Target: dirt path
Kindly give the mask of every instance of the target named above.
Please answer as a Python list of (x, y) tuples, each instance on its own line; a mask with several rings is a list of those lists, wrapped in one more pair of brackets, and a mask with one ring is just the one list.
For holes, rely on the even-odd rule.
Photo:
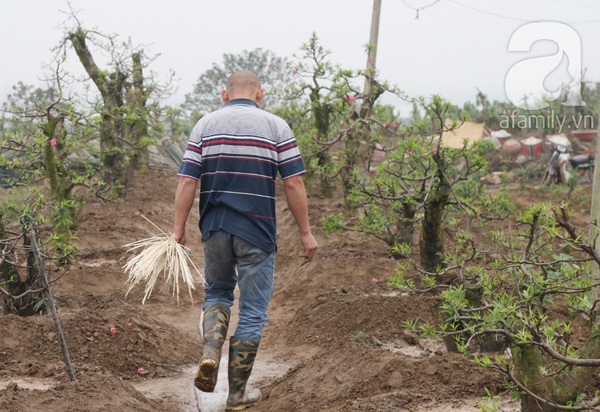
[[(349, 411), (404, 412), (476, 412), (487, 387), (493, 395), (503, 395), (500, 377), (469, 364), (465, 358), (407, 332), (402, 325), (408, 319), (434, 320), (436, 295), (410, 296), (391, 290), (384, 281), (395, 272), (397, 263), (390, 255), (387, 244), (350, 232), (327, 234), (320, 229), (320, 216), (342, 210), (342, 200), (310, 197), (310, 212), (320, 249), (316, 259), (304, 264), (297, 256), (300, 249), (293, 219), (281, 197), (278, 201), (278, 253), (276, 271), (276, 289), (252, 379), (262, 391), (265, 399), (251, 410), (257, 412), (345, 412)], [(136, 179), (124, 205), (88, 204), (84, 210), (78, 235), (82, 254), (80, 260), (69, 267), (54, 287), (62, 323), (78, 381), (69, 382), (51, 319), (47, 316), (23, 318), (0, 314), (3, 332), (0, 336), (0, 410), (13, 412), (48, 411), (69, 411), (172, 412), (197, 410), (197, 396), (191, 385), (201, 350), (198, 329), (202, 284), (197, 280), (193, 306), (184, 294), (179, 306), (168, 293), (156, 293), (142, 306), (140, 289), (125, 297), (124, 244), (148, 237), (150, 227), (141, 215), (168, 231), (172, 225), (172, 204), (177, 180), (173, 171), (153, 170), (149, 177)], [(198, 396), (207, 412), (222, 410), (227, 389), (223, 366), (217, 393)], [(189, 243), (196, 265), (202, 267), (202, 250), (194, 215), (188, 223)], [(533, 204), (540, 195), (531, 190), (514, 194), (521, 205)], [(496, 410), (507, 412), (519, 410), (514, 403), (504, 403)], [(51, 268), (52, 279), (57, 279), (63, 269)]]

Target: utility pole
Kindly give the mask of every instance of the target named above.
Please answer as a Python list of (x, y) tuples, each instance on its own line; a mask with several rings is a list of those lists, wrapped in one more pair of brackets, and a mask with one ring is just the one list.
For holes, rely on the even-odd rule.
[(373, 84), (373, 75), (375, 71), (379, 29), (382, 0), (373, 0), (373, 8), (370, 32), (370, 37), (368, 45), (368, 56), (366, 70), (367, 70), (365, 79), (364, 94), (365, 98), (362, 111), (368, 113), (372, 106), (371, 95)]

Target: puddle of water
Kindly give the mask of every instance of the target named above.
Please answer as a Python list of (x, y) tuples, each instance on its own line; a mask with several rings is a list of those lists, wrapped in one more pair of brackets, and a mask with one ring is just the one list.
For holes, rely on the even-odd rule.
[[(228, 392), (227, 368), (228, 364), (228, 345), (223, 346), (223, 355), (221, 360), (216, 389), (211, 393), (205, 393), (198, 390), (193, 386), (193, 381), (198, 365), (191, 365), (182, 369), (180, 374), (174, 377), (166, 378), (158, 378), (134, 384), (135, 388), (149, 398), (166, 401), (173, 405), (175, 410), (183, 412), (221, 412), (225, 409)], [(293, 364), (277, 360), (271, 355), (259, 351), (248, 386), (260, 388), (260, 383), (266, 380), (280, 377), (286, 374)]]
[(133, 384), (136, 389), (148, 398), (157, 400), (166, 401), (173, 406), (173, 410), (184, 412), (198, 412), (199, 410), (197, 401), (195, 395), (195, 389), (193, 385), (193, 380), (196, 370), (196, 365), (191, 365), (182, 369), (180, 373), (174, 377), (164, 378), (156, 378)]
[[(227, 375), (227, 369), (228, 359), (226, 355), (228, 349), (224, 347), (218, 375), (217, 385), (213, 393), (204, 393), (194, 388), (197, 397), (200, 412), (222, 412), (225, 408), (229, 389)], [(289, 363), (285, 363), (278, 360), (266, 353), (259, 352), (249, 380), (248, 387), (260, 388), (260, 383), (266, 380), (278, 378), (285, 375), (292, 365)]]
[(10, 385), (16, 384), (20, 388), (30, 390), (35, 390), (46, 391), (58, 385), (59, 382), (47, 379), (29, 378), (13, 378), (6, 380), (0, 380), (0, 390), (5, 390)]

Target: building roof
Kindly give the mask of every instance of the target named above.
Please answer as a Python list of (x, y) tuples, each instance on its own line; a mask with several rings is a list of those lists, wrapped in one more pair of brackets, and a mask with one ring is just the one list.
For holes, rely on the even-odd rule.
[[(473, 143), (490, 136), (490, 130), (486, 127), (484, 123), (466, 121), (460, 125), (455, 129), (451, 131), (444, 132), (442, 142), (443, 147), (446, 147), (459, 149), (463, 147), (465, 138), (469, 140), (469, 143)], [(445, 124), (446, 129), (452, 127), (452, 120), (447, 120)]]

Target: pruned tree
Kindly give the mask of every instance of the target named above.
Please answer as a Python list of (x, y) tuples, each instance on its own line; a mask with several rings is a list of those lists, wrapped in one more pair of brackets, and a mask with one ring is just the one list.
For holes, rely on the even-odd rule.
[(4, 126), (0, 140), (0, 169), (5, 172), (2, 181), (4, 189), (0, 204), (0, 286), (4, 310), (22, 314), (37, 313), (44, 309), (46, 291), (38, 276), (39, 266), (31, 250), (33, 237), (40, 228), (48, 235), (40, 244), (54, 263), (61, 264), (72, 261), (78, 252), (73, 233), (77, 229), (79, 213), (84, 202), (91, 196), (104, 196), (101, 188), (102, 180), (98, 178), (98, 167), (100, 162), (92, 142), (95, 137), (95, 128), (87, 121), (91, 119), (74, 97), (63, 97), (62, 73), (58, 65), (48, 80), (49, 86), (46, 90), (18, 83), (7, 97), (2, 109)]
[[(133, 46), (129, 40), (120, 44), (116, 35), (106, 35), (84, 28), (72, 10), (71, 17), (74, 27), (65, 29), (65, 36), (56, 49), (57, 62), (66, 59), (69, 44), (73, 48), (86, 73), (98, 90), (99, 100), (93, 107), (97, 110), (99, 118), (99, 134), (102, 170), (105, 183), (110, 187), (114, 187), (119, 195), (125, 195), (125, 188), (136, 170), (141, 173), (146, 173), (149, 167), (149, 145), (155, 141), (150, 135), (152, 130), (161, 130), (160, 117), (162, 109), (157, 98), (163, 98), (170, 93), (170, 79), (164, 86), (155, 81), (152, 75), (147, 76), (144, 70), (153, 59), (147, 56), (143, 49)], [(102, 69), (97, 63), (94, 57), (93, 52), (107, 52), (110, 58), (106, 69)]]
[(295, 56), (294, 81), (284, 90), (287, 100), (293, 102), (292, 111), (285, 107), (277, 112), (290, 123), (304, 149), (305, 157), (316, 165), (309, 165), (309, 173), (320, 176), (322, 194), (332, 196), (335, 188), (335, 179), (341, 179), (345, 197), (348, 197), (351, 177), (354, 170), (366, 168), (375, 144), (381, 138), (381, 134), (377, 132), (380, 125), (393, 121), (382, 119), (390, 113), (386, 108), (379, 106), (372, 108), (372, 104), (383, 92), (400, 93), (385, 83), (374, 82), (377, 86), (369, 98), (369, 110), (362, 110), (362, 102), (367, 100), (357, 84), (367, 75), (364, 71), (343, 69), (329, 60), (331, 52), (322, 46), (316, 33), (312, 33), (309, 41), (301, 45), (299, 52)]
[[(539, 203), (519, 216), (517, 226), (492, 232), (503, 252), (487, 267), (482, 267), (474, 261), (458, 264), (459, 256), (449, 270), (462, 273), (461, 280), (440, 293), (443, 300), (441, 307), (444, 321), (439, 325), (408, 323), (411, 328), (430, 337), (453, 337), (460, 351), (471, 355), (474, 362), (505, 376), (508, 385), (521, 399), (522, 412), (600, 411), (600, 399), (595, 385), (591, 384), (600, 367), (600, 325), (598, 314), (598, 292), (600, 279), (594, 269), (600, 261), (595, 238), (590, 244), (583, 233), (571, 223), (571, 214), (565, 206), (557, 207)], [(502, 343), (499, 353), (491, 355), (478, 351), (477, 343), (486, 336)], [(468, 298), (467, 292), (476, 286), (479, 292), (476, 300)]]
[[(418, 216), (420, 221), (419, 242), (420, 267), (433, 275), (444, 266), (445, 243), (444, 230), (447, 226), (446, 222), (453, 211), (457, 216), (471, 217), (478, 214), (486, 219), (506, 214), (511, 210), (501, 195), (491, 198), (483, 196), (479, 180), (473, 180), (486, 166), (484, 154), (491, 149), (489, 142), (473, 143), (466, 141), (461, 149), (446, 147), (443, 140), (447, 134), (459, 126), (460, 122), (448, 123), (446, 119), (448, 103), (435, 96), (427, 106), (428, 119), (404, 128), (401, 132), (403, 138), (393, 139), (380, 149), (387, 155), (372, 173), (354, 172), (350, 197), (358, 213), (357, 218), (326, 217), (325, 226), (330, 230), (341, 228), (361, 231), (382, 239), (389, 244), (393, 253), (398, 257), (410, 257), (413, 249), (413, 242)], [(447, 281), (439, 277), (440, 282)]]
[(76, 250), (71, 250), (72, 231), (78, 226), (78, 215), (84, 201), (90, 196), (104, 196), (101, 188), (102, 182), (98, 175), (100, 160), (93, 144), (95, 136), (94, 124), (89, 122), (90, 117), (82, 108), (75, 97), (65, 98), (62, 94), (61, 76), (56, 74), (49, 81), (51, 85), (47, 90), (37, 89), (20, 83), (12, 89), (16, 92), (9, 95), (2, 111), (7, 121), (7, 127), (0, 138), (0, 145), (5, 151), (0, 160), (0, 167), (11, 173), (12, 178), (5, 177), (4, 186), (19, 186), (32, 187), (42, 183), (49, 190), (44, 195), (50, 208), (55, 233), (60, 247), (64, 247), (65, 259)]
[[(596, 171), (589, 227), (576, 227), (572, 220), (573, 215), (566, 205), (536, 204), (513, 220), (508, 220), (475, 236), (472, 224), (462, 223), (454, 236), (454, 249), (444, 252), (442, 268), (436, 271), (435, 276), (416, 265), (404, 262), (399, 264), (397, 274), (389, 278), (388, 285), (413, 293), (422, 293), (434, 290), (441, 291), (440, 320), (437, 324), (423, 323), (415, 319), (406, 321), (405, 326), (426, 337), (440, 338), (468, 356), (477, 364), (503, 375), (507, 386), (520, 399), (522, 412), (600, 411), (600, 399), (595, 382), (600, 365), (600, 248), (598, 222), (600, 173)], [(471, 222), (483, 227), (483, 212)], [(452, 280), (442, 285), (436, 280), (440, 277)], [(483, 241), (489, 246), (480, 248)]]

